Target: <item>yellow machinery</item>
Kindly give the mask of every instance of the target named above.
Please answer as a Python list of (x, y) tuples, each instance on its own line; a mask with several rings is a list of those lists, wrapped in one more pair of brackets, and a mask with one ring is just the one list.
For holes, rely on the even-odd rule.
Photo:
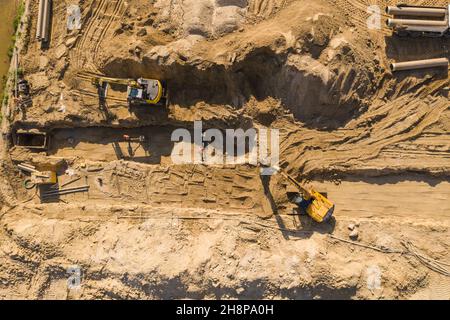
[(299, 206), (303, 208), (310, 217), (318, 223), (325, 222), (331, 218), (334, 212), (335, 206), (332, 202), (323, 195), (313, 189), (308, 189), (306, 188), (283, 170), (281, 168), (277, 167), (278, 172), (285, 178), (294, 185), (301, 195), (301, 200), (296, 202)]
[(56, 172), (52, 171), (48, 171), (40, 172), (36, 171), (31, 173), (31, 182), (37, 185), (46, 185), (55, 184), (57, 181), (57, 177)]
[(112, 84), (127, 85), (127, 100), (130, 107), (139, 106), (147, 106), (162, 105), (166, 106), (168, 102), (167, 88), (166, 83), (155, 79), (148, 79), (140, 78), (136, 80), (132, 79), (109, 78), (107, 77), (96, 76), (91, 78), (91, 82), (97, 87), (102, 98), (106, 98), (108, 86), (108, 84)]

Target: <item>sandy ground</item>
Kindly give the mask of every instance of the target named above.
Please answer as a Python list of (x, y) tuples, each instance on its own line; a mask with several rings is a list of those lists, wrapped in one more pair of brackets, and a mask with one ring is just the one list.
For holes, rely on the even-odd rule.
[[(0, 18), (3, 22), (0, 26), (0, 79), (7, 76), (9, 65), (9, 60), (7, 55), (8, 49), (12, 42), (11, 37), (12, 32), (13, 34), (13, 20), (15, 16), (16, 1), (12, 0), (2, 1), (2, 10), (0, 14)], [(4, 86), (3, 80), (0, 83), (0, 98), (4, 97), (3, 96)]]
[[(450, 154), (448, 72), (439, 69), (391, 74), (389, 62), (448, 56), (449, 39), (404, 39), (392, 36), (388, 28), (371, 32), (366, 25), (368, 5), (378, 4), (383, 8), (394, 1), (318, 0), (312, 1), (294, 0), (108, 1), (104, 0), (74, 1), (54, 0), (50, 45), (42, 50), (34, 38), (36, 22), (32, 17), (21, 58), (25, 76), (31, 83), (32, 105), (25, 109), (5, 108), (0, 191), (0, 262), (0, 298), (115, 299), (204, 298), (367, 299), (449, 299)], [(294, 176), (324, 192), (337, 205), (334, 220), (320, 225), (305, 216), (299, 216), (286, 196), (287, 182), (278, 175), (262, 180), (258, 168), (250, 165), (176, 165), (170, 156), (175, 146), (169, 139), (174, 129), (182, 127), (192, 131), (194, 120), (202, 120), (206, 128), (271, 128), (280, 130), (281, 166)], [(127, 107), (124, 88), (112, 87), (105, 104), (101, 104), (89, 78), (96, 74), (123, 78), (152, 77), (168, 80), (170, 99), (168, 107), (134, 111)], [(71, 186), (89, 185), (89, 191), (41, 202), (38, 191), (23, 188), (24, 175), (14, 165), (25, 160), (40, 168), (57, 167), (59, 186), (78, 178)], [(39, 153), (12, 145), (10, 133), (23, 128), (40, 128), (52, 135), (48, 151)], [(79, 3), (82, 15), (82, 30), (66, 30), (66, 5)], [(81, 288), (67, 288), (68, 266), (77, 265), (82, 273)], [(148, 137), (146, 144), (124, 142), (123, 135)], [(445, 5), (445, 1), (414, 1), (418, 4)], [(350, 227), (358, 231), (357, 239), (349, 239)], [(30, 12), (36, 12), (37, 4), (32, 2)]]

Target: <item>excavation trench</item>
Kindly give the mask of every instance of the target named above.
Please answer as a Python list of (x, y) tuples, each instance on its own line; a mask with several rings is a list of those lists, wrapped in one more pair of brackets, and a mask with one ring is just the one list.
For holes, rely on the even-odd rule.
[[(109, 162), (122, 159), (134, 162), (149, 164), (173, 164), (172, 153), (177, 152), (181, 157), (182, 153), (181, 146), (174, 150), (176, 144), (179, 143), (192, 151), (189, 156), (194, 160), (194, 146), (204, 149), (205, 162), (207, 150), (211, 150), (211, 155), (216, 155), (212, 147), (220, 149), (225, 153), (227, 149), (226, 131), (221, 130), (222, 139), (216, 141), (215, 137), (207, 139), (211, 142), (202, 143), (195, 140), (196, 133), (193, 128), (183, 128), (172, 126), (148, 126), (136, 128), (118, 128), (96, 127), (87, 128), (55, 129), (49, 132), (49, 144), (48, 155), (65, 158), (77, 157), (85, 160)], [(235, 137), (231, 147), (237, 159), (248, 156), (248, 153), (257, 146), (249, 144), (249, 137), (243, 137), (243, 141)], [(180, 129), (189, 134), (184, 139), (177, 134), (172, 137), (175, 132)], [(242, 151), (238, 146), (242, 141), (244, 147)], [(205, 127), (200, 133), (205, 132)]]
[(129, 59), (116, 58), (106, 63), (102, 70), (108, 77), (127, 78), (135, 78), (142, 77), (163, 79), (167, 81), (170, 92), (170, 104), (189, 107), (197, 103), (202, 102), (212, 105), (228, 105), (237, 109), (243, 107), (253, 96), (259, 102), (271, 97), (279, 100), (285, 108), (292, 112), (296, 119), (310, 126), (320, 129), (333, 129), (344, 125), (359, 113), (365, 106), (363, 99), (372, 90), (367, 76), (364, 71), (358, 72), (351, 70), (337, 70), (331, 71), (308, 55), (301, 56), (297, 55), (278, 54), (267, 48), (260, 48), (246, 56), (244, 60), (227, 67), (223, 65), (213, 64), (206, 66), (195, 66), (191, 64), (173, 63), (169, 65), (161, 65), (145, 55), (141, 61)]

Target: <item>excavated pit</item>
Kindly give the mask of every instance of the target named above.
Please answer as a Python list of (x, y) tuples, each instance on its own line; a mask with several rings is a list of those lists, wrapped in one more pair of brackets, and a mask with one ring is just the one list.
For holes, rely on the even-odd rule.
[[(286, 110), (293, 113), (294, 117), (299, 121), (310, 127), (327, 130), (340, 128), (367, 108), (367, 94), (374, 94), (367, 71), (363, 70), (359, 73), (354, 70), (336, 70), (337, 73), (330, 71), (308, 56), (302, 56), (286, 54), (278, 54), (267, 48), (261, 48), (247, 55), (244, 60), (228, 66), (214, 64), (203, 67), (186, 63), (182, 64), (175, 63), (168, 66), (160, 66), (152, 59), (145, 57), (140, 61), (133, 60), (115, 59), (105, 64), (102, 70), (108, 77), (125, 78), (135, 78), (140, 77), (165, 79), (170, 87), (170, 104), (177, 105), (185, 108), (195, 105), (200, 102), (212, 105), (227, 105), (237, 109), (242, 108), (253, 98), (260, 102), (273, 98), (279, 101)], [(299, 69), (298, 64), (303, 66), (316, 63), (322, 70), (317, 73), (304, 69)], [(349, 96), (348, 92), (353, 90), (354, 83), (360, 83), (354, 95)]]

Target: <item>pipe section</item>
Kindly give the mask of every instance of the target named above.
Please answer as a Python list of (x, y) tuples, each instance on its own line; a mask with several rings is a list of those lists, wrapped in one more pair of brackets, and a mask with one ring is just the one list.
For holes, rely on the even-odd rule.
[(402, 19), (388, 19), (386, 24), (390, 27), (394, 27), (398, 25), (417, 26), (421, 26), (440, 27), (444, 27), (448, 25), (447, 21), (422, 20)]
[(45, 1), (43, 17), (44, 17), (43, 22), (42, 40), (46, 42), (47, 42), (49, 37), (49, 33), (51, 14), (51, 0), (43, 0)]
[(404, 62), (392, 63), (390, 66), (392, 71), (401, 71), (408, 70), (421, 69), (439, 67), (444, 67), (448, 68), (449, 64), (449, 60), (446, 58), (439, 58), (435, 59), (421, 60)]
[(406, 7), (388, 6), (386, 9), (386, 13), (391, 15), (404, 16), (412, 16), (435, 17), (442, 17), (446, 15), (447, 10), (444, 8), (437, 8), (415, 7)]
[(43, 18), (44, 6), (45, 0), (40, 0), (39, 3), (39, 7), (37, 19), (36, 35), (36, 39), (39, 40), (41, 39), (42, 35), (42, 26)]

